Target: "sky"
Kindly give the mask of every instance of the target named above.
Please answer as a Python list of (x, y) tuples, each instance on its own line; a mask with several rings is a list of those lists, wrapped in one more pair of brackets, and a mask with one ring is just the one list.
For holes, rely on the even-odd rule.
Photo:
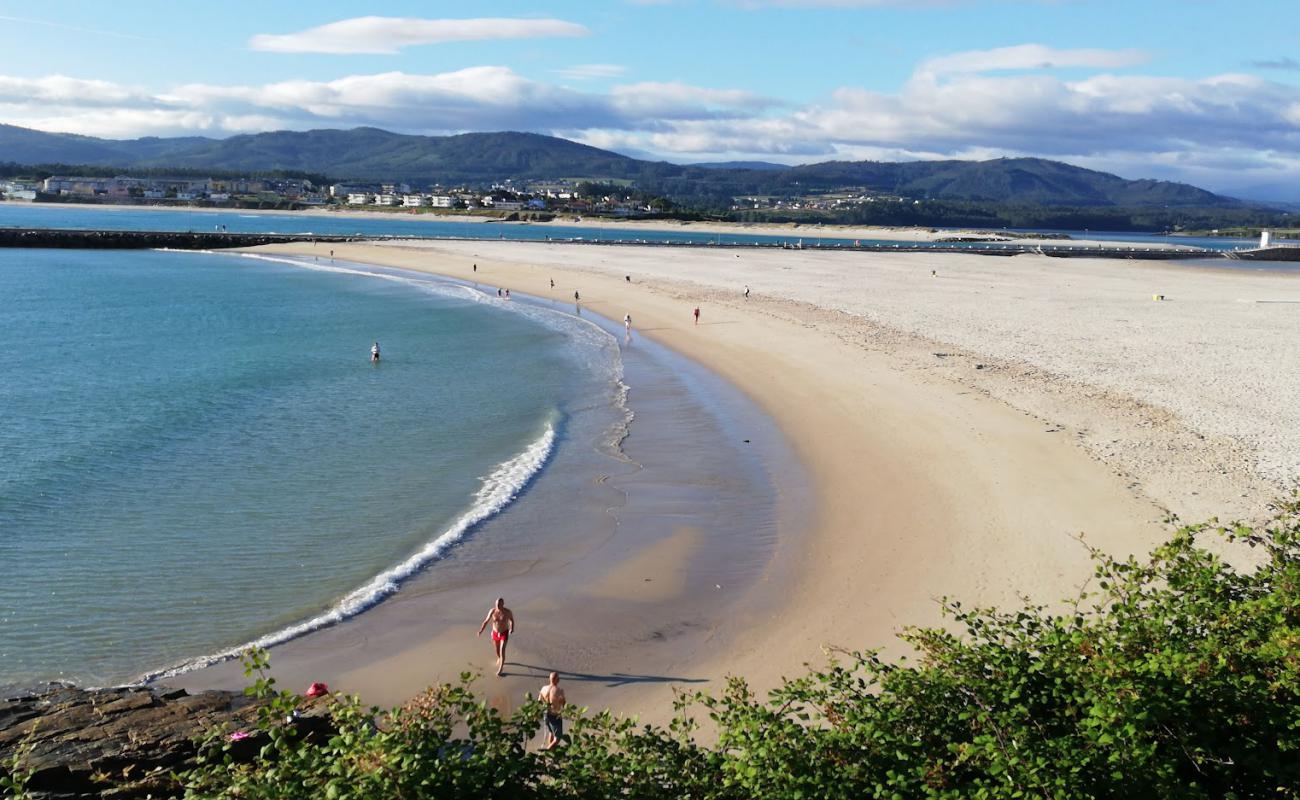
[(374, 126), (410, 134), (519, 130), (552, 134), (634, 156), (679, 162), (755, 160), (792, 164), (824, 161), (1041, 156), (1134, 178), (1179, 180), (1242, 197), (1300, 201), (1300, 27), (1295, 0), (547, 0), (487, 3), (228, 0), (204, 3), (154, 0), (0, 0), (0, 123), (112, 138), (193, 135), (216, 137), (270, 130)]

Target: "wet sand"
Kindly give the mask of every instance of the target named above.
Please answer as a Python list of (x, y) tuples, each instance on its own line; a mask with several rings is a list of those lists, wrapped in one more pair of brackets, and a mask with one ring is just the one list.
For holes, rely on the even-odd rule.
[[(780, 527), (783, 539), (798, 538), (807, 520), (806, 490), (781, 499), (776, 480), (786, 487), (806, 486), (806, 478), (778, 430), (745, 396), (703, 368), (635, 332), (626, 340), (620, 324), (601, 321), (622, 340), (622, 362), (634, 418), (618, 450), (611, 451), (576, 417), (566, 423), (556, 457), (519, 499), (385, 602), (345, 622), (312, 633), (272, 649), (273, 672), (282, 685), (300, 688), (317, 679), (383, 706), (399, 704), (432, 683), (455, 680), (464, 671), (483, 673), (479, 688), (503, 711), (540, 686), (550, 668), (583, 685), (581, 702), (617, 706), (641, 688), (705, 680), (679, 668), (726, 634), (724, 622), (771, 562)], [(504, 595), (520, 624), (509, 645), (506, 677), (493, 677), (490, 638), (474, 634), (495, 596)], [(228, 661), (158, 681), (188, 688), (239, 688), (247, 682), (238, 663)], [(508, 306), (529, 302), (568, 316), (580, 312), (571, 304), (527, 299), (517, 290)]]
[[(1286, 276), (1206, 271), (1108, 261), (1069, 261), (1023, 256), (994, 263), (976, 256), (710, 252), (479, 241), (335, 248), (340, 257), (488, 282), (561, 300), (580, 290), (584, 306), (615, 319), (631, 313), (642, 336), (653, 337), (734, 383), (783, 429), (811, 480), (812, 523), (806, 534), (781, 533), (771, 559), (707, 631), (674, 628), (691, 616), (658, 619), (659, 627), (635, 612), (649, 592), (658, 601), (675, 594), (682, 567), (695, 562), (692, 537), (684, 530), (581, 580), (592, 615), (576, 627), (557, 620), (554, 640), (520, 636), (510, 652), (524, 675), (489, 682), (498, 701), (537, 688), (544, 671), (586, 651), (584, 678), (569, 694), (577, 702), (662, 721), (669, 714), (673, 686), (715, 686), (726, 674), (746, 675), (757, 687), (800, 672), (806, 662), (821, 663), (827, 646), (902, 651), (893, 637), (904, 625), (939, 623), (937, 598), (959, 597), (964, 603), (1014, 605), (1022, 594), (1047, 603), (1073, 594), (1092, 570), (1077, 536), (1114, 554), (1143, 552), (1165, 538), (1169, 511), (1194, 519), (1207, 513), (1258, 513), (1286, 479), (1261, 458), (1270, 440), (1205, 431), (1206, 418), (1160, 406), (1139, 394), (1152, 372), (1122, 366), (1160, 362), (1147, 348), (1149, 324), (1168, 337), (1185, 328), (1187, 313), (1225, 334), (1223, 346), (1262, 331), (1258, 356), (1251, 357), (1256, 393), (1242, 408), (1273, 409), (1258, 393), (1287, 390), (1254, 359), (1287, 359), (1297, 339), (1268, 335), (1294, 329), (1281, 305), (1222, 308), (1237, 296), (1300, 294), (1300, 282)], [(446, 675), (437, 666), (469, 658), (486, 670), (491, 652), (471, 635), (486, 611), (486, 601), (446, 610), (468, 631), (434, 636), (412, 631), (405, 652), (380, 654), (344, 676), (345, 689), (362, 690)], [(629, 664), (623, 647), (607, 648), (611, 632), (644, 623), (664, 640)], [(1067, 359), (1089, 352), (1120, 361), (1099, 375), (1122, 375), (1133, 384), (1108, 385)], [(1176, 315), (1125, 329), (1106, 313)], [(528, 616), (546, 618), (551, 600), (542, 593), (528, 598)], [(1015, 330), (1018, 360), (991, 351)], [(1213, 391), (1191, 391), (1189, 397), (1209, 408), (1217, 401)], [(1153, 288), (1189, 305), (1151, 302)], [(701, 325), (692, 325), (691, 308), (702, 307)], [(310, 247), (266, 249), (312, 254)], [(745, 282), (755, 293), (747, 301), (739, 292)], [(351, 634), (364, 638), (367, 616)]]

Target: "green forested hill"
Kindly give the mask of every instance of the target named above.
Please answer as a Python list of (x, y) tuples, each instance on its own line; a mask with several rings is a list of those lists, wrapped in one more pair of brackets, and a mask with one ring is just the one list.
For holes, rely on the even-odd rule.
[(578, 178), (635, 182), (642, 190), (704, 205), (726, 204), (734, 195), (759, 194), (793, 195), (849, 188), (927, 200), (1093, 207), (1127, 207), (1228, 208), (1239, 202), (1186, 184), (1149, 180), (1131, 180), (1050, 160), (1027, 158), (982, 161), (862, 162), (835, 161), (784, 168), (777, 165), (739, 162), (687, 166), (640, 160), (556, 137), (520, 132), (471, 133), (449, 136), (415, 136), (368, 128), (345, 130), (279, 131), (214, 139), (199, 137), (110, 140), (0, 125), (0, 161), (22, 164), (72, 164), (131, 169), (254, 171), (285, 170), (326, 175), (342, 180), (404, 180), (419, 184), (483, 183), (508, 179)]

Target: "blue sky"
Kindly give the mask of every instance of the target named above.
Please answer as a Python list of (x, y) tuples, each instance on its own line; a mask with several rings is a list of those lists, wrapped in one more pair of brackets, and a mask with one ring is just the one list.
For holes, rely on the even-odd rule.
[(986, 0), (635, 0), (599, 2), (317, 2), (16, 2), (0, 0), (0, 26), (8, 55), (0, 65), (0, 122), (110, 137), (231, 134), (283, 128), (376, 126), (413, 133), (519, 129), (559, 135), (627, 153), (684, 162), (741, 158), (796, 163), (833, 159), (983, 158), (1004, 155), (1040, 155), (1135, 177), (1177, 178), (1222, 191), (1266, 197), (1300, 198), (1300, 30), (1291, 2), (1052, 0), (1021, 2)]

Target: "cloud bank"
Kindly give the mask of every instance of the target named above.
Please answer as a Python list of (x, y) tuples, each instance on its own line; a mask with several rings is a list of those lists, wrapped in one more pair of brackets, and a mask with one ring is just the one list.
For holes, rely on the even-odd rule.
[(453, 42), (548, 37), (575, 37), (588, 35), (590, 31), (580, 24), (554, 19), (519, 19), (497, 18), (459, 19), (432, 19), (368, 16), (339, 21), (289, 34), (258, 34), (249, 39), (249, 47), (255, 50), (288, 53), (354, 54), (395, 54), (405, 47)]
[(525, 130), (556, 134), (599, 146), (682, 161), (748, 158), (795, 163), (831, 159), (983, 158), (1005, 155), (1039, 155), (1137, 177), (1175, 178), (1229, 193), (1264, 186), (1300, 186), (1300, 87), (1235, 72), (1192, 79), (1130, 73), (1146, 56), (1132, 51), (1060, 50), (1033, 45), (954, 53), (924, 61), (893, 93), (845, 86), (815, 104), (793, 105), (743, 90), (668, 82), (618, 82), (622, 70), (605, 64), (571, 68), (577, 72), (617, 82), (605, 91), (587, 91), (526, 77), (505, 66), (483, 66), (436, 74), (382, 73), (350, 76), (331, 81), (292, 81), (252, 85), (188, 84), (160, 91), (59, 75), (36, 78), (0, 77), (0, 120), (36, 128), (113, 137), (192, 134), (221, 135), (266, 130), (372, 125), (411, 133), (446, 133), (473, 130)]

